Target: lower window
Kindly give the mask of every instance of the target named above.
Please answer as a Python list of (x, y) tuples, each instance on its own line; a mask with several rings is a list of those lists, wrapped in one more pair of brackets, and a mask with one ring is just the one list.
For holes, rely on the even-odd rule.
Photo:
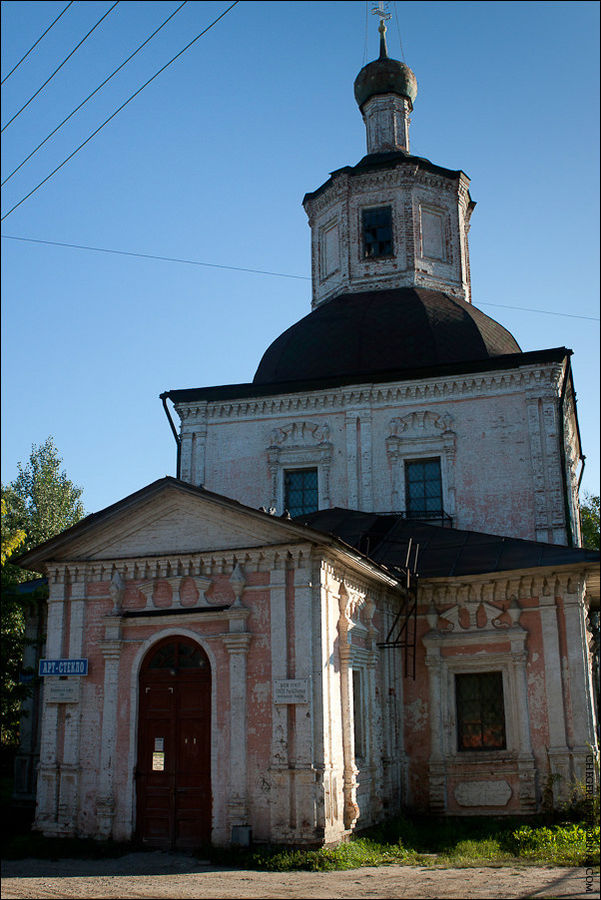
[(457, 734), (459, 751), (501, 750), (506, 748), (506, 738), (502, 672), (490, 672), (489, 673), (457, 674), (455, 678), (455, 686), (457, 713)]
[(293, 517), (318, 511), (318, 473), (316, 468), (306, 469), (285, 470), (284, 475), (284, 507)]

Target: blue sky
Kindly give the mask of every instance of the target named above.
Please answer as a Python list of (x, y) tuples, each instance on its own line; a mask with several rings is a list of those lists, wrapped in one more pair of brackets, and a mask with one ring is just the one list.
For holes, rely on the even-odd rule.
[[(353, 80), (364, 62), (378, 55), (376, 19), (363, 2), (255, 2), (244, 0), (151, 84), (45, 185), (2, 222), (2, 235), (101, 247), (302, 276), (310, 275), (309, 229), (301, 203), (304, 193), (316, 189), (334, 168), (357, 162), (365, 153), (365, 130), (353, 97)], [(598, 75), (598, 4), (594, 2), (445, 2), (396, 2), (404, 59), (416, 73), (419, 89), (411, 126), (411, 152), (468, 173), (476, 206), (469, 235), (474, 303), (513, 332), (524, 351), (564, 345), (574, 350), (573, 365), (586, 464), (583, 489), (599, 492)], [(264, 350), (274, 337), (310, 310), (310, 281), (21, 242), (2, 239), (2, 481), (10, 481), (32, 448), (53, 434), (71, 480), (83, 487), (86, 512), (96, 511), (165, 474), (175, 474), (175, 445), (158, 396), (163, 390), (251, 380)], [(2, 176), (3, 180), (48, 133), (143, 41), (180, 4), (121, 1), (49, 84), (3, 133)], [(229, 5), (225, 2), (189, 2), (143, 51), (37, 153), (3, 188), (3, 215), (49, 173), (110, 114)], [(3, 86), (2, 125), (22, 106), (112, 4), (92, 1), (74, 3)], [(2, 78), (11, 70), (67, 2), (2, 2)], [(402, 57), (395, 19), (388, 30), (390, 56)]]

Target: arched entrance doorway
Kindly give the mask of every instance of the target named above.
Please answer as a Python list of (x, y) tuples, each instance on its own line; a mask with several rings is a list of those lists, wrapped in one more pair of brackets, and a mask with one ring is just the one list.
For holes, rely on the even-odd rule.
[(138, 752), (136, 774), (137, 796), (137, 835), (146, 845), (164, 848), (192, 848), (211, 841), (211, 674), (209, 660), (203, 649), (191, 639), (181, 636), (173, 636), (159, 642), (149, 650), (142, 664), (139, 680)]

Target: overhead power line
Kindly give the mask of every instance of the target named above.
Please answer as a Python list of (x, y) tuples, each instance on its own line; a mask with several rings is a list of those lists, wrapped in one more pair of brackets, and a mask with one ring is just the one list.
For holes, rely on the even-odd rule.
[(90, 94), (49, 134), (44, 139), (1, 183), (1, 187), (8, 182), (37, 152), (58, 130), (94, 96), (141, 50), (153, 39), (156, 35), (186, 4), (189, 0), (184, 0), (159, 27), (123, 62)]
[(181, 258), (176, 258), (152, 254), (130, 251), (60, 242), (47, 240), (35, 239), (11, 235), (1, 235), (4, 239), (40, 244), (119, 255), (183, 264), (245, 272), (257, 274), (305, 280), (311, 280), (309, 276), (240, 267)]
[(33, 95), (29, 99), (12, 117), (1, 129), (2, 132), (15, 120), (40, 93), (86, 40), (118, 4), (121, 0), (116, 0), (109, 9), (96, 23), (84, 37), (60, 64), (49, 77)]
[(71, 0), (67, 5), (59, 14), (38, 39), (22, 57), (5, 77), (4, 77), (0, 83), (4, 84), (7, 80), (16, 70), (35, 48), (74, 2), (74, 0)]
[(400, 25), (400, 20), (398, 12), (396, 0), (393, 0), (394, 11), (394, 15), (396, 24), (399, 43), (401, 54), (401, 58), (404, 63), (405, 57), (402, 43)]
[(2, 221), (30, 197), (42, 186), (82, 149), (106, 125), (157, 77), (224, 17), (240, 0), (235, 0), (232, 4), (170, 60), (149, 79), (133, 94), (93, 132), (62, 162), (47, 176), (7, 212), (1, 219)]
[(485, 305), (501, 308), (522, 311), (526, 311), (541, 314), (588, 320), (597, 322), (601, 320), (597, 317), (563, 313), (555, 311), (533, 308), (493, 303), (478, 300), (478, 306)]
[[(1, 234), (3, 239), (96, 252), (182, 264), (222, 269), (264, 275), (311, 281), (310, 276), (264, 270), (213, 263), (202, 261), (129, 251), (41, 239), (34, 239), (21, 236)], [(483, 305), (528, 312), (594, 321), (601, 321), (596, 317), (563, 313), (549, 310), (492, 303), (484, 301), (478, 301), (478, 307)]]

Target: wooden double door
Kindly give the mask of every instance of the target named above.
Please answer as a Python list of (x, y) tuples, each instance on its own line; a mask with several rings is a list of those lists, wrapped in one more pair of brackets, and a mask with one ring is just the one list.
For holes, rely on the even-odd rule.
[(144, 659), (139, 678), (139, 709), (138, 752), (136, 772), (137, 802), (137, 837), (149, 846), (176, 849), (194, 848), (211, 841), (211, 672), (208, 658), (199, 645), (186, 637), (170, 637), (154, 646)]

